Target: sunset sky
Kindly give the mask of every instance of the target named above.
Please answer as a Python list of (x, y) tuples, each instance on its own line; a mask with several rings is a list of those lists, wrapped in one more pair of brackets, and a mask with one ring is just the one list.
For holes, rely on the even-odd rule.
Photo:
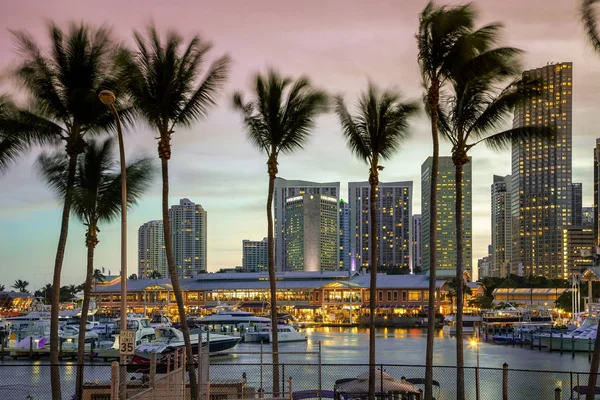
[[(241, 265), (241, 240), (266, 237), (266, 204), (267, 186), (266, 160), (245, 138), (238, 115), (230, 107), (231, 93), (237, 89), (248, 90), (252, 74), (271, 66), (293, 77), (306, 73), (315, 85), (335, 94), (344, 94), (351, 104), (370, 79), (380, 86), (396, 86), (410, 99), (422, 96), (414, 36), (417, 30), (418, 14), (427, 2), (419, 0), (361, 1), (170, 1), (25, 1), (4, 3), (0, 17), (0, 93), (14, 90), (5, 73), (16, 62), (15, 45), (9, 30), (29, 30), (39, 43), (47, 44), (46, 20), (52, 20), (63, 26), (71, 20), (110, 25), (116, 38), (130, 45), (132, 29), (142, 30), (152, 20), (162, 32), (173, 27), (188, 38), (195, 33), (214, 43), (211, 58), (228, 52), (233, 60), (230, 79), (210, 117), (188, 130), (181, 129), (174, 134), (172, 159), (170, 163), (171, 205), (184, 196), (201, 205), (208, 211), (208, 270)], [(572, 61), (574, 65), (573, 182), (583, 182), (584, 206), (592, 206), (593, 182), (592, 151), (600, 124), (600, 56), (594, 54), (586, 42), (578, 19), (577, 0), (488, 0), (475, 2), (481, 10), (480, 24), (499, 21), (505, 22), (505, 43), (525, 50), (524, 68), (536, 68), (551, 62)], [(9, 286), (17, 279), (28, 280), (34, 290), (51, 281), (60, 224), (60, 206), (32, 169), (37, 151), (17, 162), (0, 180), (0, 283)], [(347, 199), (347, 182), (367, 180), (367, 167), (352, 157), (342, 139), (340, 127), (333, 115), (320, 117), (314, 134), (304, 151), (280, 159), (279, 176), (289, 179), (341, 182), (342, 197)], [(498, 153), (479, 146), (473, 150), (473, 198), (474, 264), (486, 253), (490, 239), (490, 188), (493, 174), (510, 174), (510, 151)], [(421, 116), (412, 123), (413, 138), (385, 166), (380, 181), (414, 181), (413, 212), (420, 212), (420, 166), (432, 150), (427, 118)], [(160, 218), (160, 186), (158, 179), (137, 207), (129, 213), (128, 269), (137, 273), (137, 229), (143, 222)], [(72, 218), (62, 282), (78, 284), (84, 280), (85, 254), (83, 225)], [(95, 266), (116, 274), (119, 270), (119, 223), (101, 226)], [(155, 134), (142, 124), (126, 133), (127, 156), (143, 154), (156, 156)], [(442, 155), (448, 155), (449, 145), (443, 144)]]

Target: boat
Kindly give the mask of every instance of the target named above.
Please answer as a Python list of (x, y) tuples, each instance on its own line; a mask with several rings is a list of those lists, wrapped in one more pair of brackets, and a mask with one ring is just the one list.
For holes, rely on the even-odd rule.
[[(482, 319), (482, 317), (478, 315), (463, 315), (463, 336), (471, 336), (475, 334), (476, 327), (480, 326)], [(455, 315), (449, 315), (444, 318), (444, 326), (441, 328), (444, 334), (453, 336), (456, 335), (456, 322)]]
[(151, 320), (150, 324), (152, 328), (164, 327), (168, 327), (173, 326), (172, 320), (167, 316), (161, 315), (154, 315)]
[(230, 306), (217, 306), (217, 312), (199, 319), (196, 322), (196, 324), (216, 331), (221, 330), (225, 331), (229, 328), (234, 328), (238, 329), (242, 327), (246, 328), (251, 327), (258, 329), (270, 324), (271, 322), (270, 318), (262, 317), (257, 316), (250, 312), (245, 312)]
[(594, 317), (587, 317), (578, 328), (570, 331), (560, 332), (538, 333), (533, 335), (535, 346), (540, 345), (543, 347), (550, 347), (554, 350), (564, 349), (566, 351), (582, 351), (589, 352), (593, 350), (594, 344), (596, 338), (598, 326), (598, 319)]
[[(306, 334), (297, 330), (291, 325), (277, 325), (277, 335), (279, 343), (290, 342), (307, 341), (308, 339)], [(260, 329), (247, 331), (244, 335), (244, 342), (272, 342), (272, 330), (270, 326), (267, 326)]]
[[(143, 342), (149, 342), (155, 340), (155, 329), (150, 326), (150, 320), (142, 316), (132, 315), (127, 317), (127, 329), (135, 331), (136, 339), (137, 346)], [(119, 349), (120, 344), (119, 337), (119, 333), (112, 335), (115, 339), (112, 347), (115, 349)], [(119, 326), (119, 323), (116, 324)]]
[(543, 322), (539, 323), (533, 322), (523, 322), (514, 324), (512, 330), (503, 334), (492, 335), (492, 341), (497, 344), (529, 344), (535, 335), (542, 333), (549, 333), (553, 328), (553, 324), (550, 322)]
[[(421, 398), (421, 391), (412, 383), (405, 379), (397, 380), (384, 371), (376, 368), (375, 375), (375, 379), (376, 397), (382, 399), (404, 399), (415, 400)], [(352, 378), (340, 379), (335, 382), (333, 398), (342, 400), (359, 399), (365, 399), (369, 393), (369, 373), (365, 372), (356, 378)]]

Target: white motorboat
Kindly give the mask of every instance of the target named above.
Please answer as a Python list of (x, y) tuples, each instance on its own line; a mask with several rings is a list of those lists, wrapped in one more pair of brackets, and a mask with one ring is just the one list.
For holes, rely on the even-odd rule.
[(560, 333), (555, 332), (549, 333), (549, 332), (534, 334), (533, 336), (534, 344), (537, 345), (541, 344), (542, 347), (550, 347), (554, 350), (564, 349), (566, 351), (589, 351), (593, 350), (598, 328), (598, 319), (591, 317), (584, 320), (580, 326), (574, 330)]
[[(127, 317), (127, 329), (135, 331), (136, 339), (136, 343), (139, 344), (145, 341), (146, 342), (153, 341), (155, 338), (155, 330), (150, 325), (150, 321), (147, 317), (131, 315)], [(119, 334), (114, 334), (115, 340), (113, 346), (114, 349), (119, 349), (120, 344), (119, 338)], [(119, 326), (119, 323), (116, 324)]]
[[(307, 341), (308, 339), (306, 334), (297, 330), (291, 325), (277, 325), (277, 335), (279, 343), (290, 342)], [(251, 330), (245, 333), (244, 338), (246, 342), (272, 342), (272, 330), (270, 326), (267, 326), (255, 331)]]
[[(172, 327), (161, 327), (155, 328), (155, 339), (149, 342), (143, 343), (136, 347), (136, 352), (149, 353), (153, 352), (163, 354), (171, 352), (177, 349), (185, 347), (185, 343), (183, 333), (179, 330), (171, 326)], [(241, 338), (224, 335), (209, 333), (202, 331), (192, 330), (190, 333), (190, 339), (193, 353), (197, 355), (199, 346), (199, 340), (203, 347), (208, 344), (209, 348), (209, 354), (214, 354), (228, 350), (236, 346), (241, 340)]]
[(196, 324), (216, 330), (223, 328), (234, 327), (232, 328), (248, 327), (252, 326), (258, 329), (270, 324), (271, 320), (269, 318), (259, 317), (250, 312), (246, 312), (226, 306), (217, 306), (217, 313), (206, 316), (197, 320)]
[(173, 325), (171, 320), (168, 316), (160, 315), (154, 315), (150, 322), (151, 327), (154, 328), (165, 327), (169, 327)]

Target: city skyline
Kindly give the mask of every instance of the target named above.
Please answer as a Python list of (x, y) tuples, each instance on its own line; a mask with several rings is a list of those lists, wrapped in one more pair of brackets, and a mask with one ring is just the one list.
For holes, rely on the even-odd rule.
[[(343, 92), (349, 97), (365, 87), (368, 76), (381, 86), (398, 85), (407, 97), (420, 98), (422, 92), (416, 62), (415, 34), (418, 14), (426, 2), (395, 6), (387, 2), (375, 2), (364, 8), (357, 4), (309, 3), (301, 10), (277, 3), (241, 6), (240, 17), (226, 12), (223, 5), (215, 5), (208, 10), (200, 4), (187, 3), (177, 10), (160, 3), (145, 4), (144, 9), (153, 9), (154, 15), (140, 11), (135, 2), (122, 7), (118, 17), (110, 13), (111, 3), (95, 4), (71, 3), (67, 6), (32, 2), (26, 5), (18, 3), (0, 17), (3, 26), (13, 29), (27, 28), (38, 40), (45, 40), (44, 19), (55, 19), (60, 23), (85, 15), (92, 24), (110, 22), (119, 38), (130, 45), (132, 28), (140, 29), (154, 16), (161, 16), (159, 27), (178, 27), (185, 35), (199, 30), (205, 38), (215, 43), (215, 54), (229, 52), (234, 60), (232, 77), (219, 101), (219, 107), (192, 129), (179, 132), (174, 136), (170, 204), (183, 197), (195, 198), (211, 211), (208, 270), (212, 271), (240, 264), (240, 240), (266, 236), (265, 208), (267, 185), (265, 160), (247, 141), (238, 118), (229, 108), (229, 96), (234, 89), (247, 90), (251, 74), (270, 65), (289, 75), (308, 74), (317, 85), (333, 93)], [(594, 147), (598, 122), (595, 112), (600, 105), (593, 76), (597, 73), (597, 59), (592, 57), (578, 24), (576, 5), (555, 3), (550, 7), (539, 1), (524, 2), (512, 1), (505, 2), (481, 1), (482, 23), (500, 21), (506, 24), (505, 42), (526, 50), (524, 66), (528, 70), (549, 62), (574, 61), (574, 86), (573, 182), (583, 182), (583, 206), (592, 205), (593, 163), (589, 149)], [(7, 272), (7, 283), (28, 275), (33, 288), (49, 282), (60, 222), (60, 206), (31, 170), (34, 154), (22, 159), (0, 178), (0, 183), (8, 194), (0, 198), (0, 257)], [(280, 177), (321, 181), (339, 181), (343, 188), (348, 182), (366, 179), (366, 169), (346, 150), (335, 116), (329, 115), (318, 120), (317, 130), (304, 152), (280, 160)], [(473, 259), (486, 255), (490, 236), (489, 186), (493, 175), (510, 175), (510, 151), (496, 153), (479, 146), (473, 153)], [(420, 212), (419, 166), (432, 150), (427, 119), (423, 116), (413, 124), (414, 137), (390, 160), (383, 164), (382, 181), (414, 181), (413, 213)], [(149, 193), (129, 213), (128, 269), (134, 271), (137, 255), (136, 230), (144, 222), (160, 217), (160, 183), (155, 181)], [(82, 283), (84, 274), (85, 249), (81, 244), (84, 227), (72, 220), (63, 275), (64, 283)], [(104, 224), (96, 262), (99, 267), (118, 271), (119, 224)], [(125, 140), (128, 159), (140, 153), (156, 154), (154, 136), (144, 125), (128, 130)], [(0, 34), (1, 68), (9, 67), (15, 58), (10, 34), (4, 29)], [(262, 30), (253, 37), (238, 34), (249, 29), (253, 19), (247, 16), (260, 14)], [(544, 14), (533, 24), (527, 16), (533, 12)], [(205, 11), (200, 19), (194, 16), (194, 6)], [(449, 145), (443, 142), (441, 155), (449, 155)], [(282, 27), (286, 27), (285, 35), (273, 36)], [(373, 46), (373, 35), (384, 38)], [(34, 224), (38, 233), (30, 237)], [(10, 83), (2, 82), (2, 89)]]

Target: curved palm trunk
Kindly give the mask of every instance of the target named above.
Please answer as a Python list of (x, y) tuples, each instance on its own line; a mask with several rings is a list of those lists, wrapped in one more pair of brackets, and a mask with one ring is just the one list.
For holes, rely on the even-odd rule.
[(75, 399), (80, 400), (82, 397), (82, 390), (84, 378), (84, 363), (85, 341), (86, 326), (91, 294), (92, 281), (94, 266), (94, 252), (97, 241), (96, 239), (95, 224), (89, 224), (86, 241), (87, 243), (87, 264), (86, 279), (84, 285), (84, 295), (81, 313), (78, 338), (77, 359), (76, 398)]
[(463, 330), (464, 287), (463, 280), (464, 265), (463, 263), (464, 231), (462, 217), (462, 179), (463, 165), (459, 163), (455, 165), (455, 176), (456, 206), (455, 210), (456, 220), (456, 232), (457, 254), (456, 277), (457, 286), (456, 289), (456, 342), (457, 390), (457, 400), (464, 400), (465, 396), (464, 389), (464, 356), (463, 347), (464, 343)]
[(185, 343), (187, 364), (193, 366), (189, 368), (190, 391), (192, 400), (197, 400), (198, 396), (198, 390), (195, 369), (195, 365), (191, 343), (189, 329), (185, 312), (184, 303), (178, 276), (174, 260), (168, 211), (169, 182), (168, 173), (168, 160), (165, 158), (161, 158), (162, 180), (163, 185), (162, 198), (162, 209), (163, 219), (164, 237), (168, 268), (171, 278), (171, 282), (176, 300), (180, 321)]
[(269, 182), (267, 204), (268, 234), (268, 269), (270, 289), (271, 314), (272, 338), (272, 354), (273, 382), (273, 397), (279, 396), (279, 356), (277, 324), (278, 320), (277, 311), (277, 299), (275, 269), (274, 240), (272, 207), (274, 191), (275, 174), (269, 172)]
[(50, 338), (51, 387), (53, 400), (62, 400), (59, 364), (59, 334), (58, 336), (59, 327), (58, 314), (60, 302), (60, 285), (62, 268), (68, 233), (68, 228), (70, 212), (72, 201), (72, 195), (75, 177), (77, 162), (77, 154), (70, 154), (67, 182), (67, 189), (64, 201), (61, 223), (61, 228), (55, 261), (51, 298), (51, 315)]
[[(600, 365), (600, 335), (599, 333), (600, 329), (598, 329), (595, 340), (593, 353), (590, 368), (590, 373), (588, 381), (588, 388), (595, 388), (597, 383), (598, 369)], [(586, 400), (594, 400), (595, 396), (593, 390), (588, 390), (588, 393), (586, 395)]]
[(375, 385), (376, 373), (375, 369), (376, 363), (376, 346), (375, 317), (377, 285), (377, 217), (376, 208), (377, 210), (376, 193), (378, 184), (377, 163), (375, 160), (375, 167), (372, 167), (370, 180), (369, 216), (370, 226), (370, 290), (370, 300), (369, 304), (370, 308), (369, 331), (369, 400), (375, 400)]
[(439, 153), (438, 118), (439, 88), (439, 83), (434, 80), (429, 90), (428, 97), (428, 101), (431, 112), (431, 126), (433, 146), (432, 164), (430, 173), (429, 226), (429, 286), (428, 317), (426, 349), (425, 394), (425, 400), (433, 400), (433, 360), (435, 329), (435, 323), (436, 307), (435, 303), (436, 283), (436, 272), (437, 264), (436, 255), (437, 245), (437, 195), (436, 197), (438, 173)]

